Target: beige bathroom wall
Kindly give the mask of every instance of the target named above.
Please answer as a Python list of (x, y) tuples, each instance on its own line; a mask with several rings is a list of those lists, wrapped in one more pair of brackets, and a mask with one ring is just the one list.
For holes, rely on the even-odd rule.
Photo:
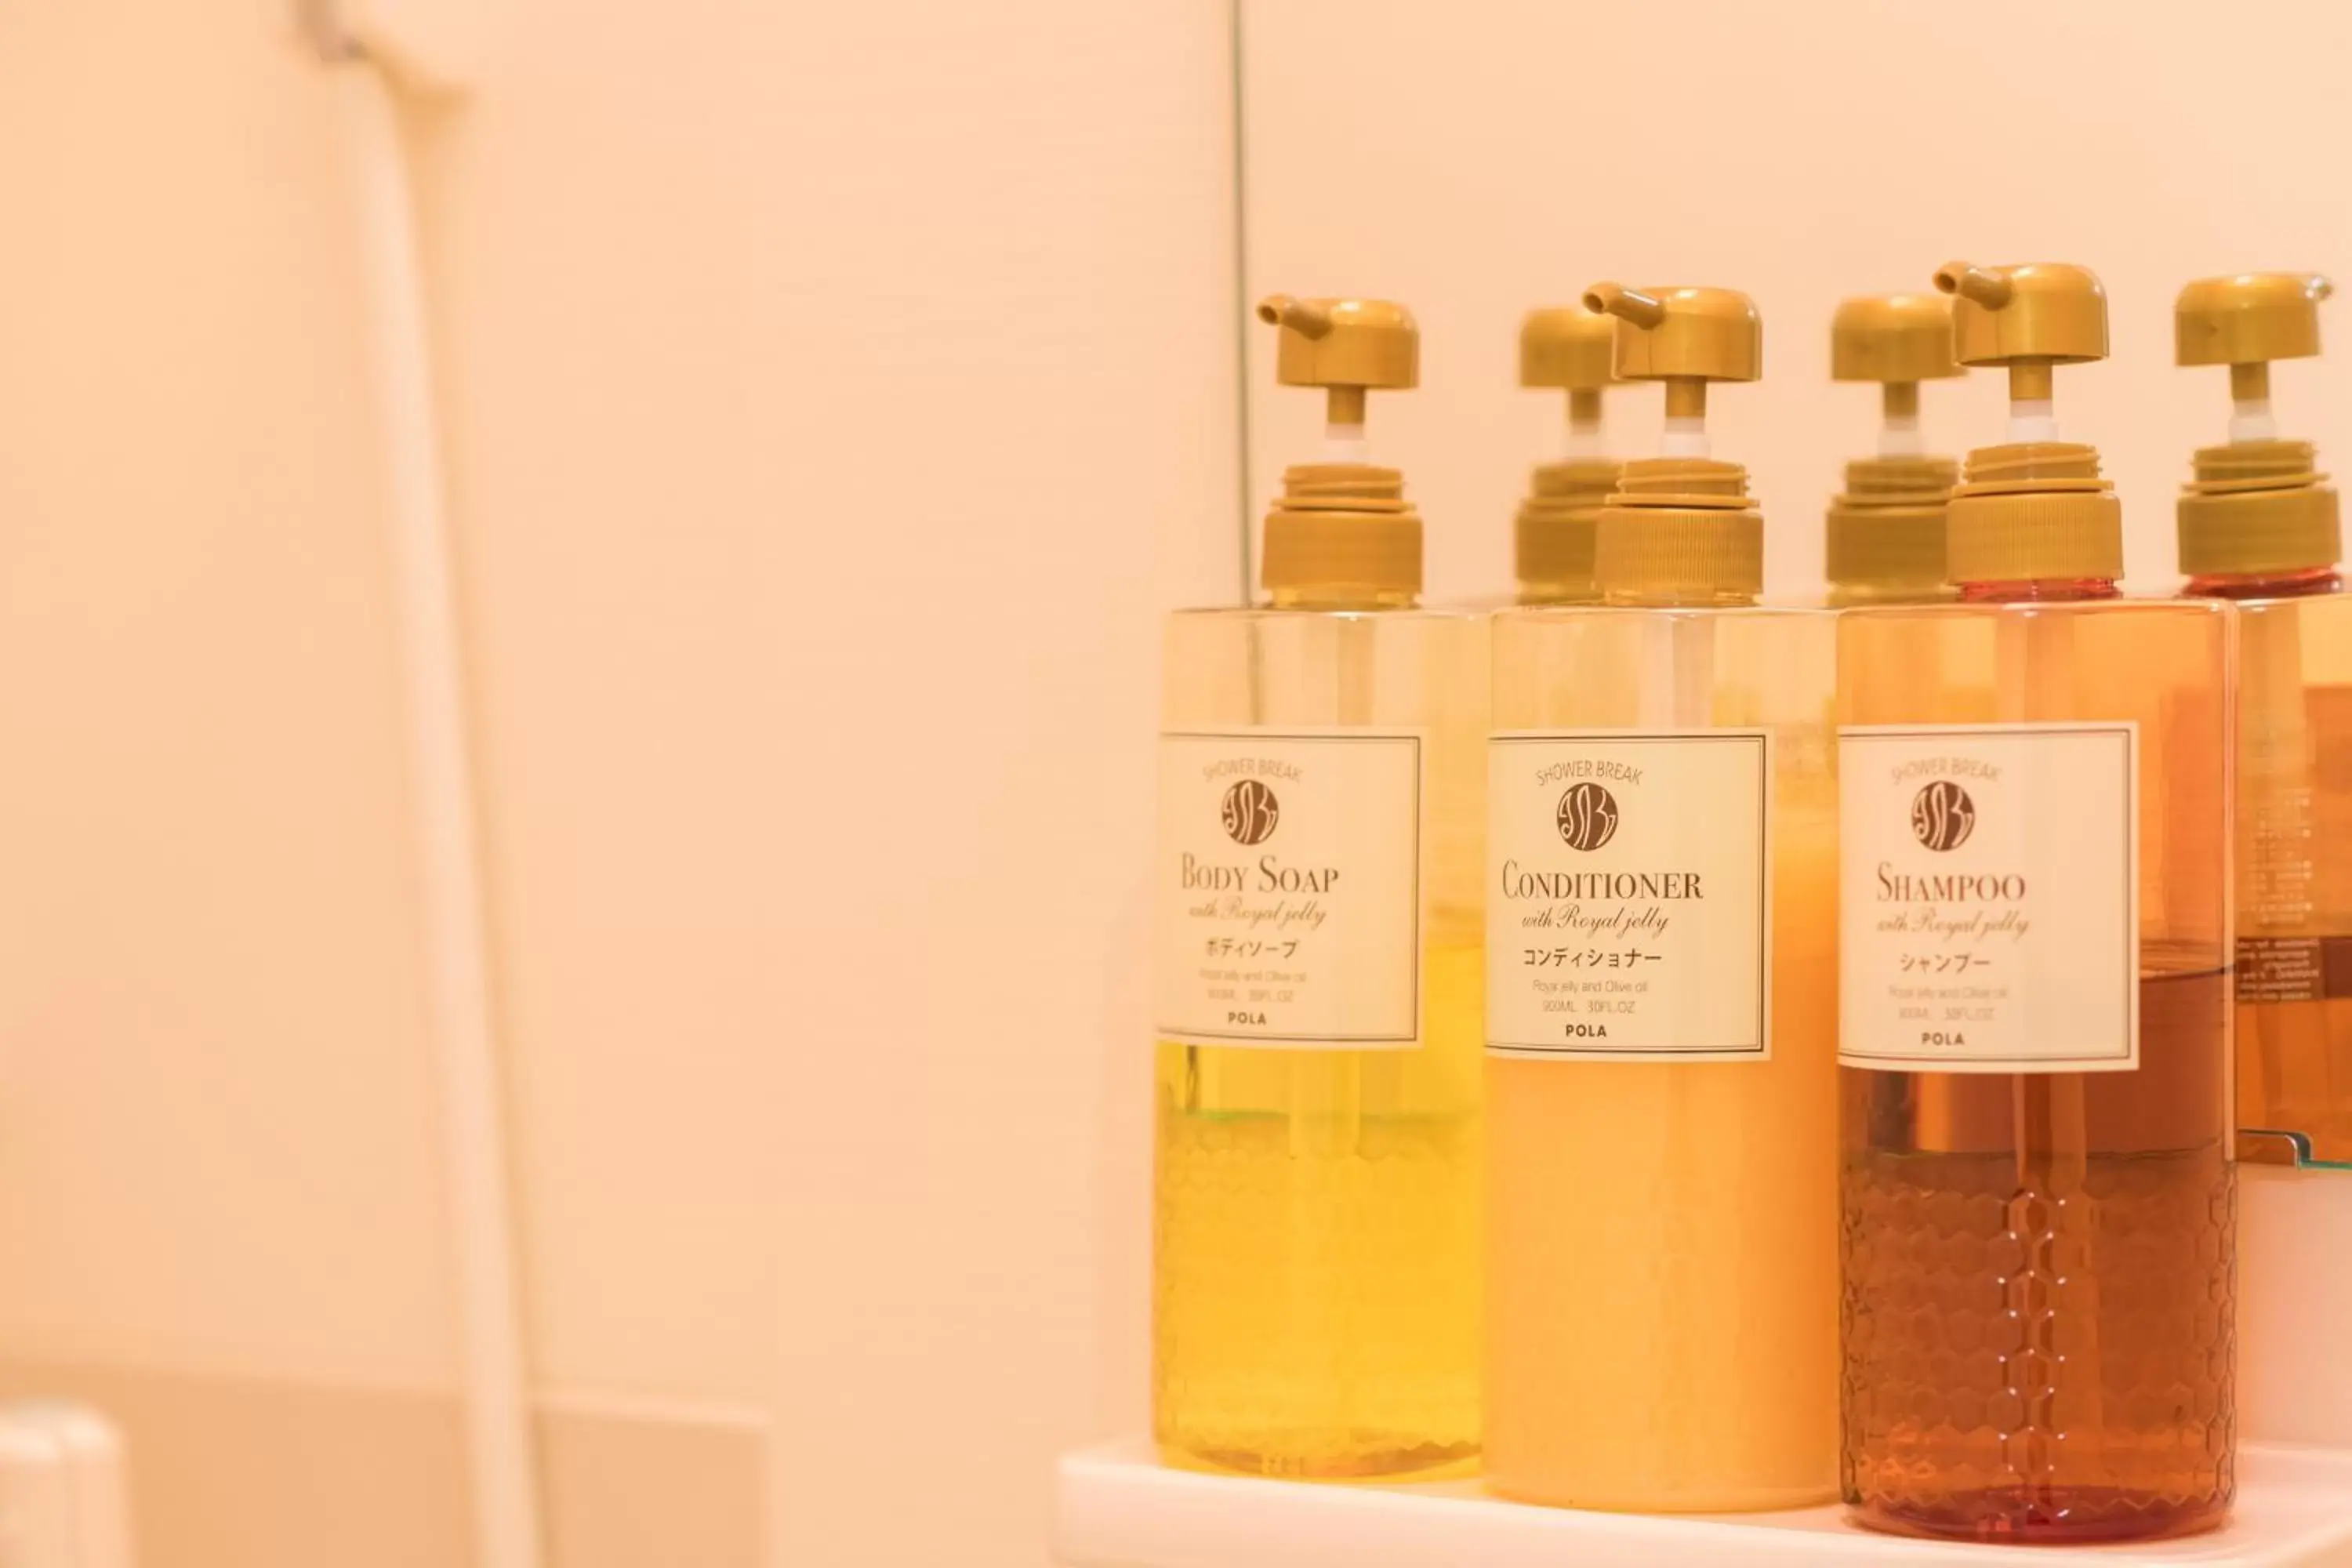
[(432, 1066), (425, 1040), (383, 531), (354, 312), (355, 259), (324, 86), (256, 8), (98, 0), (0, 7), (0, 1349), (398, 1384), (446, 1380), (454, 1363)]
[[(1239, 587), (1230, 19), (1214, 5), (775, 7), (746, 0), (512, 0), (473, 100), (412, 116), (475, 710), (528, 1327), (559, 1567), (1036, 1563), (1054, 1451), (1139, 1417), (1144, 1247), (1140, 927), (1159, 612)], [(358, 281), (338, 120), (272, 4), (88, 0), (0, 11), (0, 1389), (99, 1398), (131, 1432), (148, 1568), (250, 1568), (463, 1562), (453, 1289)]]
[(537, 1340), (551, 1377), (728, 1398), (773, 1389), (776, 1543), (794, 1564), (1032, 1563), (1042, 1549), (1047, 1458), (1058, 1444), (1137, 1413), (1142, 1310), (1142, 888), (1160, 609), (1233, 592), (1237, 494), (1228, 33), (1220, 7), (1188, 5), (761, 8), (736, 0), (583, 6), (532, 0), (513, 16), (528, 40), (464, 117), (421, 137), (484, 675), (483, 716), (534, 1278), (596, 1278), (563, 1299), (535, 1289)]
[[(1769, 587), (1792, 594), (1819, 584), (1821, 510), (1848, 458), (1870, 451), (1877, 416), (1872, 389), (1828, 383), (1827, 320), (1841, 295), (1923, 289), (1945, 259), (2081, 261), (2097, 269), (2110, 290), (2114, 360), (2059, 375), (2060, 415), (2071, 435), (2099, 444), (2125, 500), (2134, 578), (2160, 588), (2172, 574), (2171, 504), (2193, 446), (2220, 439), (2228, 411), (2225, 376), (2171, 366), (2170, 301), (2189, 278), (2252, 268), (2352, 269), (2352, 207), (2342, 202), (2342, 74), (2352, 16), (2323, 0), (2252, 0), (2231, 5), (1994, 0), (1969, 8), (1841, 0), (1778, 6), (1715, 0), (1629, 8), (1513, 0), (1244, 0), (1246, 280), (1252, 290), (1388, 293), (1412, 304), (1425, 331), (1423, 391), (1374, 400), (1375, 452), (1403, 466), (1428, 522), (1433, 590), (1474, 595), (1508, 586), (1510, 520), (1531, 465), (1551, 456), (1562, 416), (1558, 397), (1516, 387), (1516, 326), (1529, 306), (1571, 301), (1593, 279), (1731, 285), (1754, 294), (1765, 317), (1765, 382), (1717, 389), (1710, 404), (1717, 454), (1747, 463), (1767, 518)], [(2340, 453), (2352, 444), (2352, 353), (2282, 366), (2275, 384), (2284, 427)], [(1997, 374), (1925, 389), (1927, 433), (1947, 452), (1998, 438), (2003, 398)], [(1272, 391), (1253, 400), (1253, 494), (1261, 499), (1316, 435), (1312, 399)], [(1615, 397), (1612, 418), (1632, 456), (1654, 450), (1659, 395), (1644, 387)], [(1252, 388), (1270, 382), (1270, 343), (1253, 342)]]

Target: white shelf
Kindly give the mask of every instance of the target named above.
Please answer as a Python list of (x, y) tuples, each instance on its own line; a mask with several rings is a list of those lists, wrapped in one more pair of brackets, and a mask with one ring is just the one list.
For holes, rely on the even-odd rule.
[(1055, 1560), (1068, 1568), (1805, 1568), (1814, 1564), (2002, 1564), (2006, 1568), (2088, 1556), (2104, 1563), (2203, 1564), (2210, 1568), (2352, 1568), (2352, 1451), (2268, 1446), (2241, 1447), (2237, 1509), (2231, 1524), (2217, 1533), (2155, 1544), (2042, 1551), (1910, 1541), (1872, 1533), (1849, 1524), (1837, 1506), (1774, 1514), (1699, 1517), (1616, 1515), (1542, 1509), (1486, 1499), (1473, 1481), (1397, 1487), (1312, 1485), (1213, 1476), (1162, 1468), (1144, 1441), (1126, 1441), (1066, 1456), (1058, 1468)]

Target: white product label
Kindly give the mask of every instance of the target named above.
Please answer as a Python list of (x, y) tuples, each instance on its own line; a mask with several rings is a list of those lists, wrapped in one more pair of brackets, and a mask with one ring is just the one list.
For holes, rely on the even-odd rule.
[(2135, 1069), (2138, 1065), (2137, 731), (2134, 723), (1853, 727), (1840, 731), (1841, 1060), (1853, 1067), (1947, 1072), (2063, 1072)]
[(1770, 1058), (1770, 793), (1773, 737), (1762, 729), (1685, 731), (1510, 732), (1490, 740), (1487, 1049), (1503, 1056), (1688, 1061), (1762, 1061)]
[(1412, 1048), (1420, 1039), (1422, 737), (1417, 731), (1356, 731), (1188, 732), (1161, 735), (1155, 900), (1158, 910), (1155, 1015), (1160, 1038), (1190, 1043), (1294, 1047)]

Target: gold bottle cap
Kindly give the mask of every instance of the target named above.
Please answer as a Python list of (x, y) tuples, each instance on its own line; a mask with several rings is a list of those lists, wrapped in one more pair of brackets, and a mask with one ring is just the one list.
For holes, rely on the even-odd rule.
[(2317, 305), (2333, 292), (2329, 279), (2315, 273), (2249, 273), (2196, 280), (2186, 286), (2177, 299), (2175, 311), (2177, 363), (2181, 365), (2246, 364), (2315, 355), (2321, 352)]
[(1920, 382), (1964, 374), (1955, 357), (1951, 303), (1939, 293), (1855, 297), (1840, 302), (1832, 321), (1832, 379), (1881, 384), (1884, 426), (1879, 455), (1848, 463), (1844, 491), (1832, 500), (1825, 521), (1825, 565), (1833, 600), (1840, 603), (1927, 600), (1950, 595), (1946, 575), (1946, 505), (1958, 468), (1954, 459), (1926, 455), (1916, 437)]
[(1951, 595), (1948, 569), (1948, 504), (1959, 468), (1951, 458), (1921, 456), (1863, 458), (1846, 465), (1844, 489), (1832, 500), (1825, 520), (1825, 569), (1833, 596), (1841, 602), (1930, 600)]
[(1602, 390), (1617, 382), (1613, 371), (1614, 320), (1578, 305), (1534, 310), (1523, 321), (1519, 340), (1520, 383), (1523, 387), (1561, 389), (1569, 392), (1570, 457), (1535, 469), (1530, 494), (1520, 505), (1515, 521), (1515, 566), (1522, 603), (1586, 603), (1600, 596), (1592, 576), (1596, 524), (1606, 498), (1615, 489), (1622, 464), (1604, 455), (1601, 441)]
[(1619, 379), (1706, 382), (1719, 381), (1753, 382), (1761, 376), (1762, 342), (1760, 316), (1751, 298), (1731, 289), (1685, 287), (1635, 289), (1611, 281), (1595, 284), (1582, 298), (1587, 310), (1617, 318), (1612, 344), (1614, 371)]
[(1633, 289), (1603, 282), (1586, 292), (1587, 308), (1616, 317), (1613, 365), (1621, 379), (1664, 381), (1667, 438), (1662, 458), (1626, 463), (1597, 527), (1594, 574), (1604, 598), (1620, 603), (1700, 602), (1755, 597), (1762, 586), (1762, 521), (1748, 497), (1744, 467), (1708, 458), (1703, 426), (1707, 382), (1759, 380), (1762, 355), (1760, 316), (1749, 297), (1733, 290), (1706, 288)]
[(1591, 602), (1601, 596), (1594, 573), (1599, 520), (1611, 496), (1618, 489), (1622, 465), (1613, 458), (1573, 458), (1540, 467), (1534, 471), (1530, 494), (1521, 503), (1515, 521), (1515, 568), (1522, 604)]
[(1964, 372), (1956, 359), (1951, 301), (1937, 293), (1853, 297), (1840, 302), (1832, 321), (1832, 378), (1838, 381), (1904, 384), (1961, 375)]
[(1609, 317), (1579, 305), (1537, 309), (1524, 317), (1519, 338), (1520, 385), (1528, 388), (1553, 388), (1595, 392), (1613, 384), (1614, 321)]
[(2308, 442), (2277, 439), (2269, 407), (2269, 361), (2314, 355), (2320, 350), (2317, 304), (2333, 291), (2327, 279), (2312, 273), (2246, 273), (2198, 280), (2185, 287), (2175, 304), (2176, 357), (2179, 365), (2229, 365), (2235, 409), (2229, 443), (2198, 449), (2192, 459), (2194, 476), (2177, 502), (2178, 538), (2181, 570), (2192, 575), (2237, 574), (2301, 571), (2334, 565), (2342, 554), (2337, 494), (2315, 468), (2315, 448)]
[(1994, 268), (1956, 261), (1937, 271), (1937, 289), (1954, 297), (1953, 325), (1956, 358), (1964, 365), (2080, 363), (2105, 358), (2108, 352), (2105, 296), (2099, 279), (2086, 268), (2065, 264), (2038, 263)]
[(2084, 268), (2049, 262), (1992, 268), (1955, 261), (1935, 274), (1937, 288), (1954, 297), (1955, 356), (1965, 365), (2007, 365), (2011, 379), (2011, 439), (1970, 453), (1947, 513), (1948, 575), (1955, 584), (2115, 579), (2123, 573), (2121, 509), (2110, 481), (2101, 478), (2095, 447), (2054, 438), (2053, 366), (2104, 358), (2108, 349), (2105, 290), (2095, 276)]
[[(1423, 584), (1423, 522), (1404, 493), (1401, 471), (1344, 458), (1286, 468), (1283, 491), (1267, 514), (1260, 566), (1260, 584), (1271, 594), (1334, 605), (1376, 605), (1411, 603)], [(1385, 300), (1296, 298), (1275, 294), (1257, 306), (1259, 319), (1278, 328), (1276, 378), (1281, 384), (1326, 388), (1328, 429), (1334, 441), (1359, 441), (1365, 420), (1368, 388), (1409, 389), (1418, 385), (1419, 332), (1405, 307)]]

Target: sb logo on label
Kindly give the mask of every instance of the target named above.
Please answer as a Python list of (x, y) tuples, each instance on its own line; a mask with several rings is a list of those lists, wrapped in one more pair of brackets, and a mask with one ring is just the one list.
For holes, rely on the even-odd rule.
[(1556, 826), (1565, 844), (1579, 851), (1592, 851), (1603, 846), (1612, 837), (1619, 822), (1619, 808), (1611, 792), (1599, 784), (1587, 782), (1574, 784), (1560, 798), (1556, 810)]
[(1939, 780), (1919, 789), (1910, 810), (1910, 825), (1916, 839), (1931, 851), (1950, 851), (1967, 840), (1973, 829), (1977, 811), (1969, 794), (1957, 784)]
[(1281, 807), (1271, 787), (1257, 780), (1242, 780), (1230, 786), (1222, 798), (1220, 819), (1224, 831), (1238, 844), (1255, 847), (1273, 835), (1279, 820)]

